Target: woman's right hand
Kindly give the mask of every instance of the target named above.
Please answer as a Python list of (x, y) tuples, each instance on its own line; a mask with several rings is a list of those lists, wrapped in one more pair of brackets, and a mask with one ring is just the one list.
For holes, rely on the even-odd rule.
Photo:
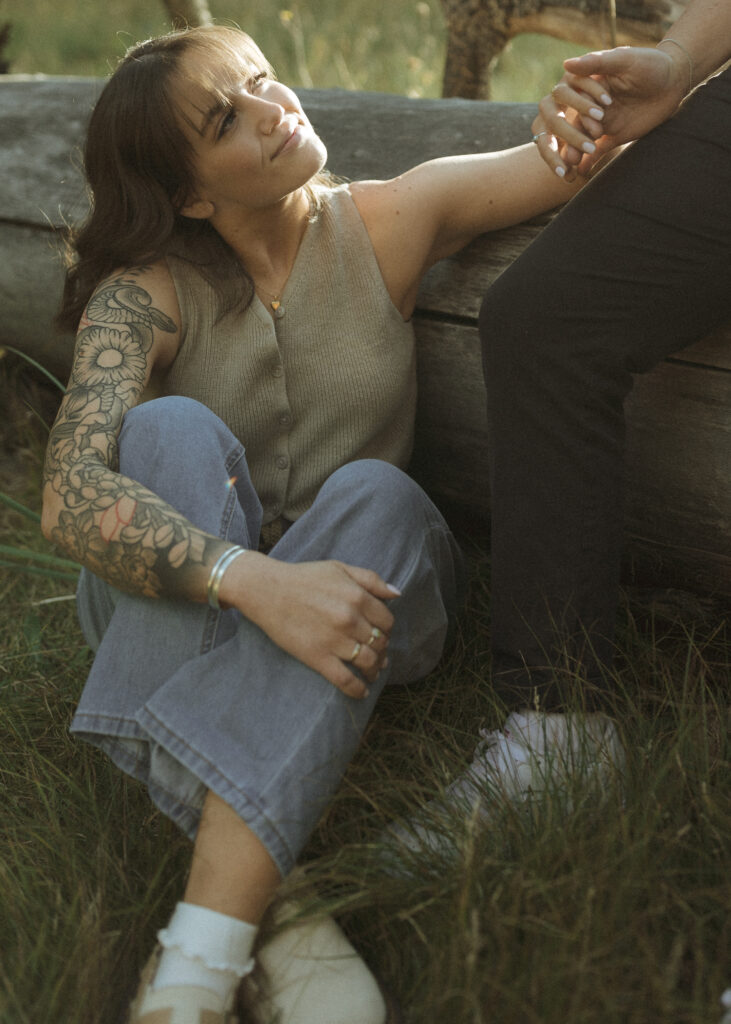
[(567, 172), (573, 168), (583, 175), (609, 150), (637, 139), (664, 121), (674, 113), (689, 88), (689, 61), (682, 50), (668, 43), (659, 48), (624, 47), (590, 53), (564, 61), (565, 73), (558, 83), (539, 103), (539, 114), (532, 125), (534, 134), (543, 133), (537, 142), (542, 156), (554, 171), (560, 166)]
[(388, 640), (395, 618), (384, 602), (399, 596), (399, 592), (374, 572), (333, 560), (301, 563), (287, 563), (253, 551), (234, 561), (224, 575), (219, 592), (220, 604), (234, 606), (264, 631), (274, 643), (317, 672), (348, 696), (360, 699), (368, 695), (367, 686), (353, 669), (357, 669), (367, 682), (374, 682), (387, 661)]

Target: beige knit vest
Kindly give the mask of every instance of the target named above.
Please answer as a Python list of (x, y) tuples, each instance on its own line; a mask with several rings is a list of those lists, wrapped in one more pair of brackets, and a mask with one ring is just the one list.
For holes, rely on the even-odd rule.
[(281, 516), (293, 521), (310, 507), (320, 487), (334, 470), (354, 459), (377, 458), (405, 468), (411, 453), (416, 394), (414, 337), (411, 325), (404, 322), (386, 290), (368, 235), (346, 185), (327, 193), (321, 211), (307, 227), (291, 275), (281, 296), (280, 318), (275, 319), (256, 296), (246, 311), (228, 314), (216, 321), (218, 302), (214, 289), (190, 263), (171, 256), (168, 260), (181, 310), (182, 340), (178, 355), (162, 382), (164, 393), (194, 397), (215, 412), (244, 444), (253, 482), (263, 506), (265, 524)]

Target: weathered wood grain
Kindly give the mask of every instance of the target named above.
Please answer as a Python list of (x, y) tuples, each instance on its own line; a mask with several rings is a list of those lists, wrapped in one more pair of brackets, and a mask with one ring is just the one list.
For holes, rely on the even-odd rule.
[[(537, 235), (550, 218), (544, 216), (514, 227), (483, 236), (455, 255), (440, 262), (427, 273), (419, 294), (418, 308), (447, 317), (477, 318), (485, 290)], [(687, 361), (731, 371), (731, 324), (715, 331), (693, 345), (685, 348), (677, 355)]]
[(59, 238), (51, 231), (24, 224), (5, 223), (0, 220), (0, 346), (8, 345), (21, 350), (43, 364), (52, 372), (65, 378), (69, 370), (73, 346), (73, 336), (59, 334), (52, 325), (63, 286), (63, 267), (59, 252)]
[[(638, 380), (628, 405), (628, 567), (636, 574), (671, 585), (698, 588), (731, 598), (731, 327), (725, 326)], [(31, 79), (9, 75), (0, 85), (0, 341), (33, 354), (61, 376), (68, 371), (72, 339), (55, 335), (50, 325), (63, 283), (57, 232), (88, 209), (79, 164), (84, 125), (101, 83), (90, 79)], [(419, 352), (420, 395), (414, 471), (437, 500), (483, 527), (490, 521), (486, 458), (489, 443), (476, 319), (484, 290), (542, 229), (547, 217), (481, 237), (462, 252), (432, 268), (421, 287), (415, 321)], [(532, 106), (461, 100), (416, 100), (390, 95), (306, 90), (301, 93), (305, 107), (329, 149), (331, 170), (348, 178), (389, 177), (423, 160), (449, 153), (500, 149), (529, 139)]]
[[(88, 208), (81, 171), (83, 138), (88, 117), (102, 84), (97, 79), (8, 76), (0, 79), (0, 257), (4, 269), (0, 275), (0, 342), (21, 348), (63, 376), (68, 370), (72, 348), (72, 337), (54, 334), (51, 313), (59, 295), (60, 267), (52, 231), (83, 219)], [(530, 137), (531, 105), (477, 103), (465, 100), (415, 100), (397, 95), (347, 92), (339, 90), (301, 90), (304, 107), (328, 146), (330, 169), (346, 178), (390, 177), (424, 160), (450, 153), (465, 153), (499, 149), (525, 141)], [(38, 283), (37, 301), (33, 299), (33, 281)]]
[[(315, 128), (327, 144), (331, 171), (348, 178), (390, 177), (423, 160), (447, 154), (498, 150), (530, 140), (533, 105), (521, 103), (476, 103), (466, 100), (419, 100), (391, 94), (349, 92), (342, 90), (300, 90), (299, 94)], [(0, 174), (4, 185), (0, 193), (0, 221), (16, 221), (60, 226), (83, 215), (86, 208), (82, 177), (79, 170), (84, 131), (88, 116), (102, 83), (97, 80), (13, 75), (0, 78)]]

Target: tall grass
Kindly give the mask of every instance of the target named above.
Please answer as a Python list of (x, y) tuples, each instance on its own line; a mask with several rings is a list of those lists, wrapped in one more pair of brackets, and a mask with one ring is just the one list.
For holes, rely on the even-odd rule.
[[(455, 859), (426, 851), (415, 857), (383, 841), (385, 824), (413, 813), (469, 761), (478, 727), (497, 728), (503, 714), (487, 683), (489, 569), (480, 547), (472, 549), (473, 577), (462, 627), (453, 650), (429, 680), (386, 693), (340, 791), (304, 856), (321, 903), (336, 914), (402, 1005), (406, 1024), (712, 1024), (719, 1018), (718, 997), (731, 981), (731, 778), (728, 730), (731, 642), (719, 609), (699, 601), (694, 618), (660, 613), (645, 595), (636, 595), (623, 606), (616, 685), (628, 762), (624, 787), (602, 801), (574, 799), (572, 810), (553, 797), (521, 809), (495, 805), (489, 827), (454, 818)], [(123, 778), (99, 753), (69, 738), (67, 727), (90, 661), (70, 601), (41, 602), (70, 595), (68, 583), (7, 572), (0, 586), (0, 813), (0, 1024), (112, 1024), (120, 1018), (140, 967), (183, 884), (190, 845), (151, 806), (140, 786)], [(0, 363), (5, 436), (1, 436), (0, 490), (13, 486), (19, 500), (36, 508), (44, 428), (26, 403), (50, 417), (53, 404), (43, 386), (6, 360)], [(10, 507), (0, 509), (2, 536), (17, 545), (45, 548), (33, 523)]]

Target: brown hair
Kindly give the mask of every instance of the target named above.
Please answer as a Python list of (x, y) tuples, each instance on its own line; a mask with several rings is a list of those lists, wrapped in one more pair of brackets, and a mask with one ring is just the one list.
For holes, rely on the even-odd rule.
[[(149, 264), (173, 252), (194, 262), (216, 287), (226, 308), (251, 301), (254, 286), (234, 253), (206, 220), (192, 220), (181, 215), (178, 208), (194, 190), (193, 149), (183, 127), (175, 95), (176, 80), (182, 75), (181, 59), (192, 47), (216, 60), (235, 78), (243, 72), (272, 70), (251, 38), (238, 29), (213, 26), (178, 31), (140, 43), (128, 50), (102, 92), (91, 115), (83, 154), (91, 210), (84, 224), (70, 232), (67, 244), (67, 272), (62, 300), (56, 323), (62, 330), (75, 330), (88, 300), (99, 281), (120, 267)], [(315, 209), (323, 191), (332, 181), (324, 171), (306, 185)], [(208, 92), (220, 92), (209, 80), (198, 81)]]

